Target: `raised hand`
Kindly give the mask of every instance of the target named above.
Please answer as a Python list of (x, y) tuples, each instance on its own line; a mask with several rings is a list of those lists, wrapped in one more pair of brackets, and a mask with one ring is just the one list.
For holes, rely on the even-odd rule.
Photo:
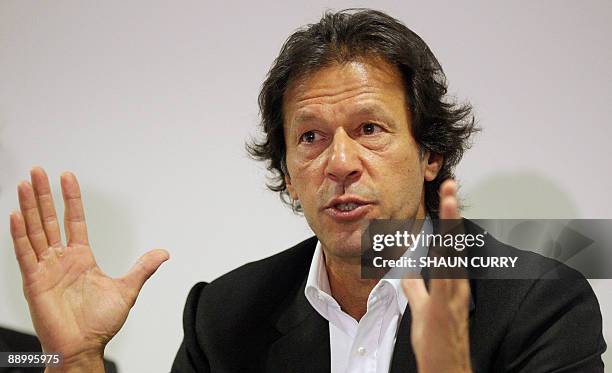
[(97, 264), (89, 243), (80, 189), (75, 176), (70, 173), (61, 174), (61, 188), (65, 205), (64, 224), (66, 236), (66, 245), (62, 244), (60, 230), (47, 176), (43, 169), (36, 167), (31, 170), (31, 182), (21, 182), (17, 188), (21, 212), (13, 212), (10, 217), (10, 224), (16, 256), (21, 270), (24, 294), (27, 300), (35, 329), (45, 352), (58, 352), (63, 354), (65, 371), (72, 366), (99, 368), (106, 344), (120, 330), (144, 283), (170, 255), (164, 250), (154, 250), (144, 254), (124, 277), (114, 279), (104, 274)]
[[(402, 285), (409, 303), (412, 318), (411, 331), (411, 341), (417, 362), (419, 373), (468, 373), (472, 371), (470, 362), (468, 317), (469, 309), (470, 289), (468, 279), (431, 279), (429, 285), (429, 293), (422, 278), (402, 279)], [(440, 188), (440, 219), (461, 219), (458, 208), (456, 183), (451, 179), (443, 183)]]

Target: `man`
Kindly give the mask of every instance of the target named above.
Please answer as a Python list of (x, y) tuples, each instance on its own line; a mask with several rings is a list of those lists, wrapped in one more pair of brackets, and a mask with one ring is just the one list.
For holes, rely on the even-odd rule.
[[(317, 23), (296, 32), (285, 43), (264, 84), (259, 98), (265, 138), (248, 146), (252, 155), (266, 162), (277, 177), (271, 186), (297, 211), (302, 211), (316, 236), (270, 258), (243, 266), (208, 284), (199, 283), (190, 291), (184, 313), (184, 339), (173, 363), (172, 372), (568, 372), (604, 372), (600, 356), (606, 348), (601, 333), (601, 317), (596, 298), (585, 280), (469, 281), (465, 279), (435, 279), (373, 280), (360, 277), (361, 236), (371, 219), (459, 218), (456, 184), (452, 181), (453, 171), (475, 130), (469, 107), (448, 102), (443, 71), (426, 44), (400, 22), (378, 11), (353, 10), (327, 14)], [(98, 269), (89, 246), (77, 179), (70, 172), (62, 175), (67, 245), (62, 244), (45, 171), (37, 167), (31, 173), (32, 183), (24, 182), (18, 186), (21, 212), (11, 214), (11, 230), (34, 325), (45, 351), (63, 352), (66, 364), (55, 372), (100, 372), (105, 344), (119, 331), (143, 284), (169, 256), (164, 250), (150, 251), (121, 279), (110, 279)], [(466, 222), (467, 229), (477, 229)]]

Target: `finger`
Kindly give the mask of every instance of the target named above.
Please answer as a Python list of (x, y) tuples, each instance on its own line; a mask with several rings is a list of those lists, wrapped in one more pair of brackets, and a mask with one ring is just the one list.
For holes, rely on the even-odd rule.
[(458, 207), (458, 202), (455, 196), (448, 196), (441, 200), (440, 207), (440, 219), (451, 219), (453, 220), (460, 219), (460, 215)]
[(442, 297), (446, 298), (444, 302), (451, 302), (448, 304), (453, 304), (457, 305), (462, 309), (466, 307), (469, 308), (470, 294), (470, 290), (469, 281), (466, 279), (447, 279), (445, 284), (437, 289), (435, 294), (432, 287), (432, 297)]
[(85, 245), (89, 245), (84, 212), (79, 185), (75, 175), (69, 172), (64, 172), (60, 178), (62, 193), (65, 205), (64, 222), (68, 246), (76, 244)]
[(20, 208), (24, 220), (28, 238), (38, 258), (41, 258), (43, 254), (49, 246), (47, 240), (45, 233), (43, 229), (36, 199), (32, 186), (28, 181), (23, 181), (18, 186), (18, 196)]
[(430, 294), (432, 298), (448, 300), (451, 296), (453, 292), (453, 288), (452, 279), (440, 278), (436, 279), (431, 279), (429, 283)]
[(148, 252), (142, 256), (125, 276), (121, 280), (126, 286), (132, 298), (132, 305), (138, 294), (147, 280), (155, 273), (162, 263), (169, 259), (169, 254), (166, 250), (160, 249), (156, 249)]
[(424, 280), (419, 276), (418, 278), (405, 278), (401, 280), (401, 284), (405, 295), (408, 301), (411, 311), (414, 313), (419, 306), (428, 300), (429, 296), (428, 292), (425, 286)]
[(33, 187), (38, 204), (40, 216), (42, 221), (42, 224), (49, 246), (57, 246), (61, 244), (61, 236), (59, 224), (55, 208), (47, 174), (41, 167), (34, 167), (30, 173)]
[(458, 207), (457, 194), (457, 185), (455, 181), (450, 178), (442, 183), (439, 190), (440, 198), (439, 212), (440, 228), (442, 233), (447, 233), (451, 232), (459, 219), (461, 218)]
[[(439, 215), (442, 220), (441, 224), (442, 232), (452, 234), (458, 237), (465, 233), (465, 229), (460, 213), (457, 192), (457, 184), (454, 180), (450, 179), (444, 182), (440, 188), (441, 201), (440, 202), (440, 211)], [(446, 268), (444, 277), (457, 279), (461, 278), (465, 279), (469, 276), (466, 268), (461, 266), (456, 268)], [(463, 246), (460, 250), (458, 247), (454, 249), (450, 248), (446, 250), (444, 255), (449, 259), (456, 257), (465, 257), (468, 253)], [(455, 286), (455, 281), (449, 284), (453, 293)]]
[(10, 230), (13, 241), (14, 249), (17, 260), (19, 264), (22, 275), (23, 278), (36, 271), (38, 263), (36, 254), (34, 251), (28, 238), (25, 223), (22, 214), (19, 212), (15, 211), (10, 214)]
[(469, 297), (471, 289), (470, 290), (469, 280), (467, 279), (455, 279), (457, 280), (453, 280), (453, 288), (455, 296), (459, 298), (461, 300), (469, 303)]
[(469, 302), (470, 287), (468, 279), (462, 278), (460, 279), (431, 279), (429, 285), (430, 292), (429, 293), (431, 298), (444, 299), (448, 301), (457, 299), (462, 305)]
[(457, 189), (458, 191), (457, 183), (455, 180), (451, 179), (447, 179), (441, 184), (439, 190), (441, 200), (445, 197), (450, 196), (457, 196)]
[(460, 215), (458, 207), (457, 190), (457, 186), (455, 180), (449, 179), (442, 184), (440, 188), (440, 211), (439, 215), (441, 219), (460, 219)]

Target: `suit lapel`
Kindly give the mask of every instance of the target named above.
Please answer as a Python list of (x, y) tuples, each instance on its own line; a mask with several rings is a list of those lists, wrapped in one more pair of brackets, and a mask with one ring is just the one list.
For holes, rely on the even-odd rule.
[(390, 367), (390, 373), (417, 373), (416, 359), (412, 347), (410, 338), (411, 328), (411, 315), (409, 307), (407, 305), (403, 315), (398, 330)]
[(284, 373), (288, 372), (297, 373), (309, 373), (330, 372), (331, 361), (330, 357), (329, 336), (328, 322), (315, 312), (313, 312), (299, 325), (273, 343), (270, 348), (267, 365), (266, 366), (266, 372), (273, 373)]
[(321, 373), (330, 372), (331, 367), (329, 326), (328, 322), (314, 310), (304, 295), (304, 290), (306, 279), (304, 279), (295, 296), (278, 319), (275, 327), (281, 336), (271, 344), (266, 363), (266, 373), (284, 373), (288, 372), (297, 373)]

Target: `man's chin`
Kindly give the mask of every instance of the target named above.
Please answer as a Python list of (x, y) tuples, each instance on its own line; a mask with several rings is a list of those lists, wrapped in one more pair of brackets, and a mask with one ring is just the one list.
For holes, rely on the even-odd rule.
[(325, 238), (320, 239), (325, 248), (328, 255), (332, 255), (343, 258), (360, 258), (361, 254), (361, 246), (362, 230), (357, 230), (352, 232), (345, 232), (332, 234)]
[[(312, 226), (318, 238), (326, 249), (326, 253), (339, 257), (348, 258), (352, 257), (359, 258), (361, 254), (361, 244), (362, 236), (369, 226), (370, 218), (368, 217), (349, 222), (340, 222), (325, 216)], [(316, 226), (320, 229), (314, 229)]]

